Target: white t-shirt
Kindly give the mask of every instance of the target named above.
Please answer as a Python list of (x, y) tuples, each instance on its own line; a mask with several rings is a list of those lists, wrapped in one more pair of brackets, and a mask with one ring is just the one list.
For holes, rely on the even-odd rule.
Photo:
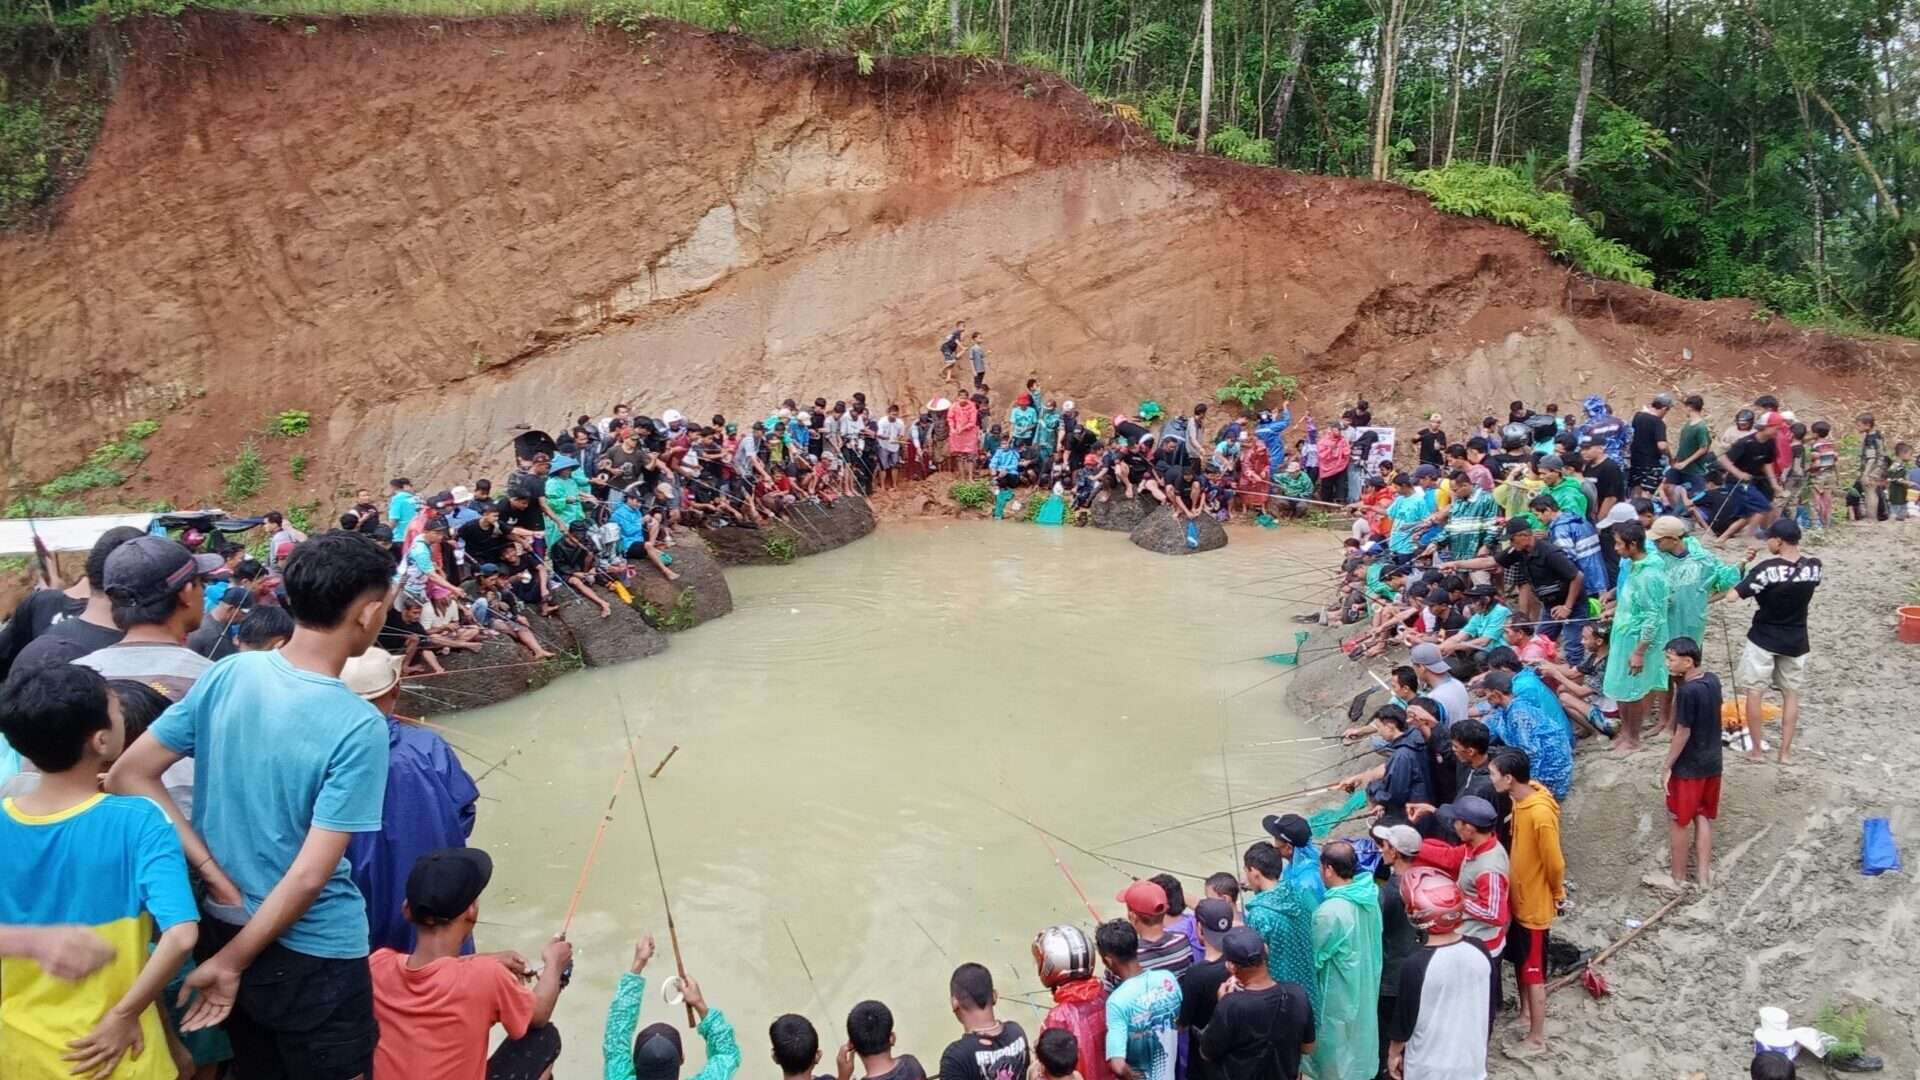
[(883, 417), (877, 422), (878, 434), (882, 446), (888, 449), (897, 451), (900, 447), (900, 441), (906, 430), (906, 425), (904, 421), (894, 417)]

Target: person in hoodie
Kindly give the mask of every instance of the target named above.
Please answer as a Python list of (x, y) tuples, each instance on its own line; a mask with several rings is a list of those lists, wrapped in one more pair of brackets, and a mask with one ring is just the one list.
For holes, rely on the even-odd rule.
[(1607, 457), (1623, 469), (1627, 467), (1626, 452), (1631, 429), (1628, 424), (1612, 413), (1605, 399), (1598, 395), (1588, 395), (1582, 403), (1588, 420), (1578, 429), (1579, 445), (1584, 446), (1590, 444), (1603, 446)]
[(1374, 712), (1373, 719), (1378, 736), (1386, 742), (1389, 756), (1381, 776), (1366, 785), (1368, 801), (1382, 809), (1381, 823), (1394, 824), (1407, 821), (1407, 803), (1432, 803), (1427, 760), (1428, 750), (1426, 738), (1420, 730), (1411, 725), (1406, 709), (1396, 705), (1384, 705)]
[(1081, 928), (1071, 924), (1059, 924), (1039, 932), (1031, 946), (1039, 980), (1050, 991), (1054, 1003), (1041, 1023), (1042, 1038), (1048, 1030), (1063, 1030), (1074, 1036), (1078, 1049), (1078, 1072), (1082, 1080), (1112, 1080), (1112, 1073), (1105, 1058), (1107, 989), (1095, 973), (1095, 949)]
[(1383, 926), (1377, 887), (1371, 876), (1358, 876), (1358, 858), (1352, 845), (1344, 840), (1327, 843), (1320, 854), (1320, 872), (1327, 889), (1326, 898), (1314, 913), (1312, 937), (1315, 979), (1318, 991), (1315, 1018), (1316, 1043), (1311, 1060), (1315, 1080), (1372, 1080), (1379, 1072), (1378, 1004), (1383, 957)]
[(1287, 459), (1285, 434), (1292, 422), (1290, 407), (1284, 406), (1278, 416), (1268, 411), (1261, 411), (1253, 428), (1253, 434), (1267, 449), (1270, 460), (1277, 464)]
[[(445, 740), (429, 729), (393, 718), (401, 683), (401, 657), (374, 646), (347, 661), (340, 680), (385, 716), (388, 731), (389, 763), (379, 831), (352, 835), (346, 854), (354, 884), (368, 905), (369, 947), (412, 953), (418, 932), (403, 910), (408, 879), (418, 859), (432, 851), (465, 847), (476, 823), (478, 789)], [(462, 947), (462, 955), (475, 951), (470, 937)]]
[(1518, 1015), (1528, 1024), (1524, 1040), (1508, 1048), (1509, 1056), (1529, 1057), (1545, 1049), (1547, 990), (1546, 960), (1552, 922), (1565, 903), (1564, 860), (1560, 842), (1560, 805), (1553, 795), (1531, 777), (1530, 761), (1525, 753), (1509, 746), (1491, 755), (1488, 773), (1496, 789), (1512, 801), (1512, 837), (1509, 876), (1513, 920), (1506, 945), (1505, 958), (1514, 964), (1519, 995)]

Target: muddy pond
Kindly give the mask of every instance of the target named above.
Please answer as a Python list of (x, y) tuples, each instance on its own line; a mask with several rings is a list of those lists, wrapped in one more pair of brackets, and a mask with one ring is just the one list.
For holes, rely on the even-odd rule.
[[(623, 713), (643, 772), (680, 747), (646, 794), (688, 970), (739, 1029), (746, 1070), (769, 1071), (766, 1025), (782, 1011), (806, 1014), (821, 1031), (828, 1073), (851, 1005), (871, 996), (896, 1012), (898, 1045), (932, 1068), (956, 1031), (945, 986), (955, 964), (974, 959), (992, 967), (1006, 1016), (1034, 1028), (1044, 1001), (1028, 953), (1035, 932), (1056, 921), (1093, 921), (1042, 834), (1007, 811), (1058, 834), (1058, 858), (1104, 918), (1121, 914), (1114, 895), (1151, 864), (1177, 871), (1195, 900), (1205, 873), (1235, 868), (1234, 845), (1259, 836), (1260, 809), (1104, 849), (1117, 868), (1077, 852), (1283, 790), (1338, 756), (1313, 744), (1261, 745), (1307, 733), (1285, 707), (1283, 669), (1262, 655), (1289, 648), (1321, 567), (1338, 558), (1333, 533), (1238, 530), (1227, 549), (1188, 559), (1147, 554), (1116, 533), (1006, 524), (891, 525), (852, 546), (785, 566), (729, 570), (735, 612), (675, 637), (667, 654), (625, 667), (580, 671), (511, 704), (448, 718), (473, 774), (518, 748), (484, 779), (475, 844), (492, 852), (497, 873), (481, 904), (480, 948), (519, 950), (531, 959), (562, 920), (624, 758)], [(640, 802), (630, 781), (621, 793), (569, 935), (576, 947), (575, 975), (555, 1014), (567, 1046), (558, 1076), (597, 1077), (604, 1008), (641, 932), (659, 937), (642, 1022), (685, 1017), (660, 1003), (659, 983), (674, 970)], [(703, 1056), (690, 1036), (689, 1066)]]

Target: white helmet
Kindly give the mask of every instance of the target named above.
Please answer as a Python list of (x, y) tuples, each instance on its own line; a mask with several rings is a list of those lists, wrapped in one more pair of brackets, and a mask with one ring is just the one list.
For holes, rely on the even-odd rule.
[(666, 409), (661, 416), (662, 421), (670, 426), (682, 423), (684, 419), (683, 415), (679, 411), (672, 409)]
[(1094, 953), (1089, 939), (1079, 927), (1069, 924), (1061, 924), (1042, 930), (1033, 943), (1033, 951), (1042, 985), (1050, 988), (1072, 981), (1092, 977), (1094, 964)]

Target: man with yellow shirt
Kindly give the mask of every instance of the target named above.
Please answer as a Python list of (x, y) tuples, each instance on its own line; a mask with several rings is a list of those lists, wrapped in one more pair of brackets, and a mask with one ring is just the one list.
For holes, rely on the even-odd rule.
[[(0, 803), (0, 925), (33, 927), (84, 926), (113, 949), (111, 961), (77, 980), (64, 979), (37, 960), (11, 955), (0, 961), (0, 1076), (21, 1080), (85, 1075), (116, 1080), (172, 1080), (178, 1073), (154, 1002), (198, 940), (198, 916), (180, 843), (164, 813), (149, 799), (100, 794), (97, 779), (124, 747), (124, 728), (118, 700), (100, 673), (69, 663), (36, 671), (9, 684), (0, 704), (0, 734), (42, 773), (36, 790)], [(161, 932), (150, 957), (147, 949), (156, 927)]]
[(1515, 965), (1520, 1017), (1529, 1025), (1525, 1040), (1508, 1047), (1509, 1056), (1530, 1057), (1545, 1048), (1546, 960), (1551, 924), (1565, 902), (1564, 862), (1559, 835), (1560, 805), (1551, 793), (1531, 778), (1531, 764), (1525, 752), (1508, 746), (1491, 755), (1488, 775), (1496, 791), (1512, 800), (1509, 878), (1513, 919), (1504, 956)]

